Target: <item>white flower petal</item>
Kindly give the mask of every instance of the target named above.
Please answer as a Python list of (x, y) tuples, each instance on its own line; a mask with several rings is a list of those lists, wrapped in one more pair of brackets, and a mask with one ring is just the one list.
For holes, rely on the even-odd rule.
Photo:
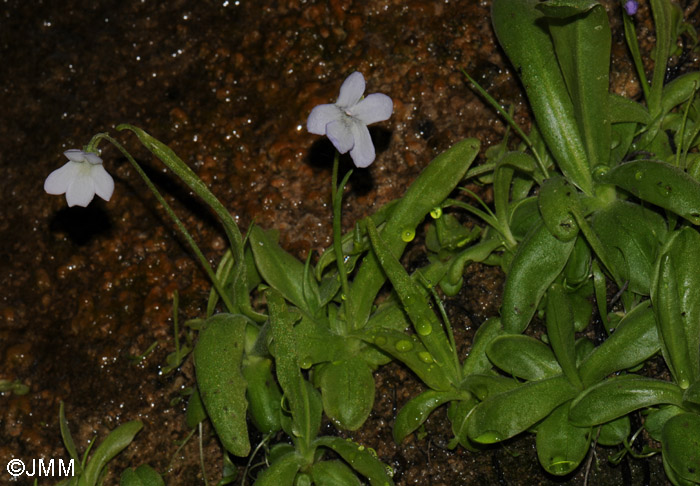
[(339, 153), (344, 154), (353, 148), (355, 144), (354, 135), (352, 128), (354, 124), (352, 119), (345, 115), (340, 119), (329, 123), (326, 128), (326, 134), (338, 151)]
[(97, 154), (89, 152), (85, 152), (84, 155), (84, 160), (94, 165), (101, 164), (104, 162), (102, 160)]
[(74, 162), (81, 162), (85, 161), (85, 152), (81, 150), (75, 149), (69, 149), (64, 152), (64, 156), (65, 156), (70, 160)]
[(381, 121), (387, 120), (391, 115), (393, 111), (393, 103), (390, 97), (384, 94), (379, 93), (375, 93), (369, 95), (349, 110), (349, 114), (357, 118), (366, 125)]
[(101, 164), (91, 166), (91, 177), (93, 181), (96, 194), (106, 201), (109, 201), (114, 191), (114, 181), (113, 179), (104, 168), (102, 164)]
[(307, 130), (311, 133), (319, 135), (326, 135), (326, 126), (330, 123), (345, 115), (335, 104), (323, 104), (315, 107), (310, 114), (307, 120)]
[(80, 170), (80, 163), (78, 162), (69, 161), (60, 168), (53, 171), (46, 179), (44, 185), (44, 189), (48, 194), (59, 195), (66, 193), (70, 185)]
[(84, 207), (87, 207), (94, 197), (95, 191), (94, 182), (89, 171), (81, 170), (66, 191), (66, 200), (69, 207), (77, 205)]
[(365, 88), (365, 81), (361, 72), (354, 72), (346, 78), (341, 87), (339, 96), (336, 103), (337, 106), (344, 110), (349, 109), (356, 105), (363, 95)]
[(354, 163), (357, 167), (362, 168), (368, 167), (375, 159), (375, 149), (373, 145), (369, 131), (366, 125), (358, 121), (352, 125), (352, 132), (355, 143), (350, 153)]

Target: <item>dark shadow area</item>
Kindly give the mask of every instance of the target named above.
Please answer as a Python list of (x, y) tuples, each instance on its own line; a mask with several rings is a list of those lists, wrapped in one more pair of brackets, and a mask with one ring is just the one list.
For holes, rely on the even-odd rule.
[(105, 202), (96, 196), (94, 200), (85, 208), (79, 206), (69, 207), (65, 207), (57, 212), (49, 221), (49, 228), (51, 232), (58, 232), (65, 233), (74, 245), (79, 246), (83, 246), (87, 244), (94, 238), (100, 235), (108, 234), (112, 228), (109, 212), (105, 207)]
[[(348, 171), (353, 170), (353, 174), (350, 177), (348, 184), (352, 192), (360, 196), (368, 193), (374, 188), (375, 184), (370, 167), (366, 168), (356, 168), (350, 156), (347, 152), (339, 157), (339, 170), (338, 177), (340, 181), (346, 175)], [(307, 159), (307, 163), (315, 169), (332, 170), (333, 160), (336, 150), (330, 140), (326, 137), (322, 137), (312, 144)], [(370, 136), (374, 145), (377, 158), (388, 148), (391, 139), (392, 131), (379, 127), (369, 127)]]

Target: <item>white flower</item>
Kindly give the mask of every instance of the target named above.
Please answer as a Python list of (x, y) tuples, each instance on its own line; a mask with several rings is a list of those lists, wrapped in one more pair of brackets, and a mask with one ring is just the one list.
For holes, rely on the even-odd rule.
[(96, 154), (75, 149), (64, 151), (64, 155), (70, 160), (65, 165), (51, 173), (47, 178), (44, 184), (44, 190), (48, 193), (54, 195), (66, 194), (66, 199), (69, 206), (79, 205), (85, 207), (91, 202), (95, 194), (107, 201), (111, 198), (114, 190), (114, 182), (112, 178), (103, 167), (101, 158)]
[(340, 154), (344, 154), (349, 151), (355, 165), (362, 168), (369, 166), (375, 160), (375, 150), (367, 126), (372, 123), (386, 120), (391, 116), (393, 109), (393, 102), (389, 96), (379, 93), (371, 94), (362, 99), (365, 88), (365, 81), (363, 75), (359, 72), (354, 72), (346, 78), (341, 87), (339, 96), (336, 103), (316, 106), (312, 111), (307, 121), (307, 128), (309, 132), (320, 135), (327, 135)]

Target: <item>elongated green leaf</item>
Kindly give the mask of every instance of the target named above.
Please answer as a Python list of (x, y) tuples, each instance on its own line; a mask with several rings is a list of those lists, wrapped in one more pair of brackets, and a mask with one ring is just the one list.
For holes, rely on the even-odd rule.
[[(382, 232), (382, 237), (390, 251), (396, 258), (400, 257), (407, 243), (402, 236), (406, 233), (414, 232), (417, 226), (429, 212), (444, 200), (463, 178), (478, 153), (480, 144), (477, 139), (467, 139), (457, 143), (434, 159), (419, 176), (409, 188), (393, 210)], [(369, 317), (375, 298), (385, 281), (381, 265), (373, 253), (369, 253), (364, 259), (352, 284), (353, 302), (357, 307), (355, 317), (355, 329), (363, 327)]]
[(505, 334), (492, 340), (487, 350), (487, 355), (494, 365), (511, 375), (530, 381), (548, 378), (560, 374), (562, 370), (555, 356), (550, 348), (539, 340), (529, 336), (514, 334)]
[(652, 290), (652, 299), (657, 315), (657, 323), (665, 357), (682, 387), (686, 387), (700, 378), (700, 234), (692, 228), (686, 227), (672, 235), (662, 250), (658, 260), (654, 281), (655, 285)]
[(573, 104), (560, 69), (549, 33), (542, 26), (547, 23), (543, 18), (543, 14), (536, 9), (538, 0), (495, 0), (492, 4), (492, 22), (499, 42), (512, 62), (522, 81), (542, 135), (560, 168), (567, 178), (585, 193), (591, 195), (593, 186), (585, 149), (576, 120)]
[(306, 449), (320, 429), (322, 408), (319, 394), (303, 377), (300, 370), (299, 350), (294, 336), (293, 327), (296, 317), (288, 309), (281, 294), (272, 288), (265, 292), (270, 314), (270, 323), (273, 341), (276, 374), (288, 403), (291, 414), (290, 434), (299, 439)]
[(693, 483), (700, 483), (700, 415), (689, 413), (683, 413), (670, 418), (663, 427), (662, 438), (662, 449), (664, 461), (680, 478)]
[(292, 486), (296, 477), (298, 471), (305, 462), (304, 458), (296, 452), (289, 452), (281, 457), (270, 465), (271, 466), (259, 474), (253, 486)]
[(445, 374), (453, 384), (458, 383), (461, 377), (456, 351), (451, 345), (446, 332), (428, 303), (421, 289), (410, 277), (406, 271), (390, 250), (382, 236), (378, 235), (376, 229), (371, 221), (367, 221), (367, 228), (374, 252), (384, 271), (390, 280), (414, 327), (418, 337), (432, 356), (437, 366), (445, 368)]
[(576, 396), (577, 391), (563, 374), (551, 378), (530, 382), (506, 392), (489, 397), (475, 408), (469, 421), (468, 430), (468, 438), (481, 443), (492, 443), (505, 440), (527, 429), (547, 416), (558, 406)]
[(248, 356), (243, 362), (242, 373), (247, 383), (246, 395), (249, 405), (249, 412), (251, 420), (257, 429), (264, 434), (274, 433), (281, 429), (281, 413), (282, 393), (272, 373), (272, 361), (269, 357)]
[[(680, 290), (678, 285), (676, 272), (670, 254), (663, 254), (660, 259), (657, 279), (653, 294), (653, 301), (657, 319), (658, 334), (661, 340), (664, 357), (677, 383), (685, 390), (693, 380), (694, 373), (691, 352), (687, 345), (687, 338), (683, 324), (685, 320), (681, 310), (680, 299)], [(693, 350), (697, 354), (698, 350)]]
[(616, 268), (615, 273), (624, 276), (625, 280), (629, 282), (628, 286), (631, 291), (643, 295), (649, 295), (653, 270), (661, 243), (666, 239), (667, 228), (664, 219), (657, 213), (642, 206), (625, 201), (618, 200), (592, 215), (591, 226), (599, 239), (607, 249), (612, 249), (608, 253), (608, 262)]
[(103, 470), (112, 459), (129, 445), (133, 440), (136, 434), (142, 429), (143, 425), (141, 421), (132, 421), (121, 425), (109, 433), (105, 439), (97, 448), (91, 456), (84, 470), (81, 480), (85, 485), (90, 486), (96, 485), (99, 477)]
[(344, 462), (336, 460), (324, 461), (316, 463), (312, 468), (312, 474), (314, 484), (318, 486), (361, 486), (361, 482), (350, 467), (347, 466)]
[(390, 467), (385, 465), (376, 457), (376, 453), (370, 449), (339, 437), (321, 437), (315, 440), (314, 445), (324, 447), (330, 448), (343, 458), (352, 468), (367, 478), (370, 482), (371, 486), (395, 486), (392, 479), (393, 473)]
[(552, 235), (563, 241), (569, 241), (575, 238), (578, 234), (579, 228), (573, 216), (573, 211), (578, 205), (578, 195), (576, 189), (562, 177), (556, 175), (544, 181), (540, 189), (538, 200), (539, 207), (543, 222)]
[(320, 366), (317, 371), (319, 375), (317, 386), (320, 386), (324, 411), (333, 422), (340, 428), (348, 430), (355, 430), (362, 426), (371, 412), (375, 396), (375, 384), (372, 372), (366, 363), (359, 358), (354, 357), (335, 361)]
[(472, 374), (479, 373), (483, 373), (491, 369), (492, 365), (486, 353), (489, 345), (491, 341), (505, 332), (502, 327), (500, 319), (496, 317), (492, 317), (483, 322), (476, 332), (473, 339), (472, 346), (466, 359), (464, 360), (462, 370), (462, 376), (466, 377)]
[(571, 301), (561, 284), (555, 283), (549, 288), (547, 299), (546, 322), (548, 339), (561, 369), (573, 384), (582, 388), (582, 383), (577, 370), (576, 360), (574, 324), (574, 314)]
[(247, 456), (250, 450), (246, 420), (247, 401), (245, 397), (247, 384), (241, 372), (241, 365), (244, 349), (245, 330), (249, 320), (245, 316), (237, 314), (216, 314), (207, 320), (194, 350), (195, 368), (199, 393), (218, 436), (224, 446), (230, 453), (242, 457)]
[(120, 486), (166, 486), (160, 474), (147, 464), (144, 464), (134, 469), (129, 468), (122, 472), (120, 479)]
[(611, 34), (606, 10), (601, 4), (588, 7), (586, 11), (575, 16), (563, 19), (551, 19), (548, 24), (559, 63), (572, 101), (577, 124), (582, 137), (588, 158), (589, 167), (593, 168), (601, 164), (607, 165), (609, 161), (611, 136), (610, 127), (611, 121), (609, 110), (608, 99), (611, 41)]
[(553, 236), (544, 224), (540, 222), (530, 232), (520, 244), (509, 269), (504, 289), (503, 301), (501, 309), (501, 317), (504, 329), (508, 332), (516, 334), (523, 332), (530, 322), (545, 291), (562, 271), (574, 247), (575, 239), (565, 242), (560, 240)]
[(362, 338), (408, 366), (420, 379), (424, 383), (432, 389), (445, 391), (450, 390), (453, 386), (451, 379), (444, 368), (438, 365), (432, 355), (415, 335), (409, 335), (399, 331), (378, 329), (369, 331)]
[(625, 315), (611, 336), (593, 351), (580, 365), (579, 372), (585, 386), (588, 387), (598, 382), (612, 373), (634, 367), (655, 354), (660, 350), (655, 316), (648, 300), (637, 306)]
[(432, 412), (437, 408), (443, 404), (455, 400), (467, 400), (471, 397), (470, 393), (458, 390), (442, 391), (428, 390), (414, 397), (405, 404), (398, 413), (395, 420), (393, 430), (394, 441), (399, 444), (409, 435), (424, 423)]
[(250, 231), (250, 243), (258, 270), (266, 282), (281, 293), (288, 300), (301, 309), (313, 316), (320, 307), (320, 300), (318, 286), (310, 275), (305, 275), (304, 264), (282, 249), (273, 238), (259, 227), (255, 225)]
[(591, 437), (591, 427), (576, 427), (569, 422), (568, 414), (571, 401), (567, 401), (555, 409), (537, 428), (536, 443), (537, 452), (540, 463), (550, 474), (561, 476), (568, 474), (576, 468), (586, 456), (589, 448)]
[(643, 200), (669, 210), (685, 218), (694, 224), (700, 224), (700, 183), (680, 169), (664, 162), (649, 160), (638, 160), (620, 164), (600, 177), (602, 182), (614, 184)]
[(576, 425), (583, 426), (591, 426), (608, 422), (640, 408), (661, 404), (673, 404), (680, 405), (682, 401), (682, 391), (677, 385), (664, 381), (631, 375), (621, 375), (604, 381), (588, 389), (573, 401), (569, 415), (571, 422)]

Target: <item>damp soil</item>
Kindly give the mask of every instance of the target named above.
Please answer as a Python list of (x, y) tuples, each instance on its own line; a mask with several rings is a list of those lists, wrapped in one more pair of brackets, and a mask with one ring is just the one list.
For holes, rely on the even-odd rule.
[[(394, 115), (371, 130), (379, 156), (369, 169), (355, 171), (344, 204), (344, 229), (400, 194), (433, 157), (465, 137), (478, 137), (484, 149), (504, 136), (504, 123), (468, 88), (460, 69), (470, 72), (500, 101), (514, 108), (516, 121), (527, 127), (529, 118), (519, 87), (497, 47), (488, 19), (490, 1), (379, 0), (370, 2), (293, 0), (279, 1), (88, 1), (36, 2), (5, 0), (0, 8), (0, 142), (0, 208), (0, 379), (21, 382), (30, 388), (27, 394), (0, 393), (0, 478), (7, 483), (5, 464), (11, 459), (68, 458), (59, 434), (58, 409), (62, 400), (79, 451), (127, 420), (142, 420), (145, 428), (110, 468), (114, 471), (146, 462), (165, 474), (168, 485), (215, 483), (222, 475), (222, 451), (206, 423), (201, 436), (205, 469), (200, 466), (198, 435), (180, 446), (190, 433), (184, 422), (184, 398), (193, 381), (191, 359), (174, 373), (162, 374), (167, 354), (174, 351), (172, 297), (178, 291), (180, 321), (203, 316), (210, 285), (173, 227), (130, 165), (114, 149), (105, 146), (102, 156), (117, 185), (111, 201), (96, 200), (87, 208), (68, 208), (64, 199), (43, 193), (43, 179), (64, 162), (63, 151), (84, 146), (97, 131), (116, 135), (144, 166), (213, 264), (226, 249), (222, 231), (206, 207), (129, 136), (114, 129), (122, 122), (138, 125), (169, 145), (201, 177), (245, 229), (251, 222), (279, 230), (281, 245), (302, 259), (330, 244), (330, 143), (305, 131), (305, 120), (314, 105), (333, 101), (344, 78), (357, 69), (365, 74), (368, 92), (384, 92), (394, 99)], [(376, 407), (360, 431), (341, 434), (376, 450), (380, 458), (395, 469), (397, 485), (583, 484), (584, 466), (565, 479), (546, 476), (537, 461), (533, 438), (526, 436), (478, 453), (445, 447), (451, 436), (444, 409), (435, 412), (424, 429), (397, 446), (390, 437), (394, 413), (423, 387), (410, 373), (394, 362), (376, 372)], [(485, 319), (498, 313), (503, 275), (494, 267), (469, 266), (461, 294), (446, 303), (462, 350), (467, 353), (474, 332)], [(666, 484), (658, 457), (611, 467), (606, 458), (615, 451), (597, 448), (591, 457), (589, 484)], [(613, 89), (627, 96), (639, 96), (616, 19), (613, 54), (621, 63), (612, 78)], [(641, 6), (639, 27), (649, 29), (649, 11)], [(620, 17), (618, 4), (608, 3), (613, 19)], [(687, 8), (697, 21), (697, 3), (687, 2)], [(108, 476), (106, 484), (117, 484), (117, 473)], [(326, 426), (323, 433), (339, 433)]]

